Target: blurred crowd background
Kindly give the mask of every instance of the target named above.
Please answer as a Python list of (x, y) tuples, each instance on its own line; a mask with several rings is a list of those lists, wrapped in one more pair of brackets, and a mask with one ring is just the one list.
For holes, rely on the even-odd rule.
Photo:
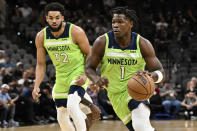
[[(111, 29), (111, 20), (110, 9), (117, 6), (127, 6), (132, 9), (136, 10), (139, 18), (138, 27), (134, 31), (140, 34), (144, 37), (150, 40), (155, 50), (157, 56), (163, 65), (166, 72), (167, 78), (165, 82), (157, 85), (154, 95), (150, 100), (152, 113), (151, 116), (152, 119), (189, 119), (196, 120), (197, 112), (197, 54), (197, 12), (195, 7), (197, 7), (197, 1), (193, 0), (133, 0), (131, 1), (125, 0), (41, 0), (0, 0), (0, 88), (0, 124), (2, 128), (13, 126), (44, 124), (56, 122), (56, 112), (53, 100), (52, 101), (51, 91), (55, 81), (55, 70), (48, 55), (46, 59), (47, 67), (45, 79), (41, 85), (41, 91), (42, 95), (39, 101), (34, 101), (31, 95), (35, 78), (36, 52), (34, 40), (37, 32), (46, 26), (46, 24), (43, 10), (46, 4), (55, 1), (63, 4), (66, 7), (65, 20), (73, 23), (83, 28), (87, 35), (91, 45), (98, 36), (103, 34)], [(114, 112), (108, 99), (106, 90), (103, 89), (96, 93), (88, 89), (88, 92), (92, 98), (95, 104), (99, 106), (102, 110), (101, 119), (118, 119)]]

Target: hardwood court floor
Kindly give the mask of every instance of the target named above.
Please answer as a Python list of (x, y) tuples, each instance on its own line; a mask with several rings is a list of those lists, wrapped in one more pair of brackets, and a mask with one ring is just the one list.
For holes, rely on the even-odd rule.
[[(194, 121), (188, 120), (189, 121), (181, 120), (153, 120), (155, 121), (151, 121), (152, 125), (158, 130), (156, 131), (197, 131), (197, 120), (192, 120)], [(90, 131), (128, 131), (126, 127), (123, 125), (121, 121), (98, 121), (91, 127)], [(56, 124), (51, 124), (49, 125), (35, 126), (31, 126), (12, 128), (0, 128), (0, 131), (60, 131), (59, 126)]]

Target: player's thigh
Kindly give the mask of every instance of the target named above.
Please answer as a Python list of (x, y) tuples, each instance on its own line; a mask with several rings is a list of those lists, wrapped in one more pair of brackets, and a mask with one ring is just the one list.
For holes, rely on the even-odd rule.
[(128, 103), (131, 98), (126, 90), (125, 92), (124, 92), (113, 94), (108, 93), (108, 96), (112, 105), (113, 108), (118, 117), (121, 119), (124, 124), (127, 124), (131, 119), (131, 113), (128, 107)]

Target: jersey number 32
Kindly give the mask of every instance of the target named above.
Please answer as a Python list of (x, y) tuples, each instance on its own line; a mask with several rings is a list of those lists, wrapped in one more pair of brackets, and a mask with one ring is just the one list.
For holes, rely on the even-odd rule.
[(56, 59), (57, 62), (61, 62), (65, 63), (68, 62), (68, 58), (67, 54), (63, 53), (59, 54), (61, 53), (54, 53), (54, 55)]

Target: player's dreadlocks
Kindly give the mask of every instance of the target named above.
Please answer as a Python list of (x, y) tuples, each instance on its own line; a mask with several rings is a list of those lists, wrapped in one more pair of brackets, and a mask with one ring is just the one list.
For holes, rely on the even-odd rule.
[(133, 29), (137, 29), (138, 25), (138, 18), (136, 14), (136, 11), (134, 10), (127, 9), (129, 8), (126, 6), (124, 7), (117, 7), (112, 9), (111, 12), (112, 17), (114, 14), (124, 14), (126, 17), (127, 18), (132, 21), (133, 21)]

